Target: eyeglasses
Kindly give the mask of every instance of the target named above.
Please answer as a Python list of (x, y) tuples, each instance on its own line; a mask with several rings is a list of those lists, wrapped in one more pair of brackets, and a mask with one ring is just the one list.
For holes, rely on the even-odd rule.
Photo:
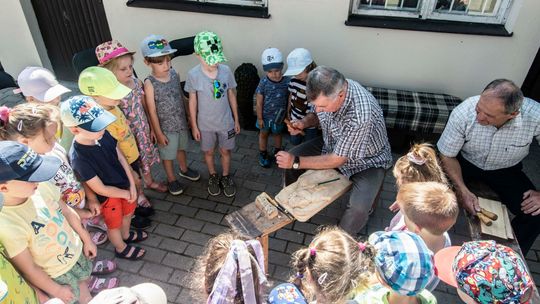
[(214, 99), (220, 99), (222, 96), (222, 90), (220, 90), (221, 84), (217, 79), (213, 81), (214, 97)]
[(166, 46), (168, 45), (168, 41), (164, 39), (159, 40), (153, 41), (148, 42), (148, 47), (151, 49), (162, 49)]

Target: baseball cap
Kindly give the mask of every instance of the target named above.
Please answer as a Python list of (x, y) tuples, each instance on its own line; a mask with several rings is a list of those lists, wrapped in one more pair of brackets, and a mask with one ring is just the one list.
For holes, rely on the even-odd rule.
[(130, 303), (134, 302), (144, 304), (167, 304), (167, 298), (165, 293), (161, 287), (152, 283), (141, 283), (143, 284), (136, 285), (130, 288), (126, 287), (121, 287), (105, 290), (96, 295), (88, 304), (98, 304), (121, 303)]
[(439, 278), (448, 284), (457, 288), (469, 296), (478, 303), (523, 303), (522, 298), (533, 285), (531, 278), (521, 257), (510, 248), (490, 240), (467, 242), (460, 246), (454, 246), (441, 249), (435, 256), (435, 263)]
[(96, 56), (101, 66), (105, 64), (113, 59), (124, 55), (129, 54), (133, 55), (136, 52), (131, 52), (118, 41), (116, 40), (112, 40), (103, 43), (97, 46), (95, 50)]
[(41, 182), (50, 180), (57, 173), (61, 163), (60, 159), (53, 156), (43, 156), (39, 155), (34, 151), (25, 145), (12, 141), (0, 141), (0, 181), (6, 181), (15, 180), (31, 182)]
[(61, 104), (60, 108), (62, 121), (66, 127), (74, 127), (76, 126), (91, 132), (97, 132), (105, 129), (110, 124), (116, 120), (115, 116), (109, 112), (104, 110), (101, 106), (96, 103), (90, 96), (78, 95), (70, 98)]
[(276, 48), (268, 48), (263, 51), (261, 58), (262, 63), (264, 71), (268, 71), (272, 69), (282, 69), (284, 64), (283, 65), (283, 60), (282, 53)]
[(408, 231), (392, 231), (388, 232), (377, 232), (370, 235), (369, 241), (377, 250), (374, 260), (377, 272), (386, 285), (399, 294), (409, 296), (414, 296), (423, 290), (431, 280), (434, 275), (433, 254), (421, 238), (417, 235)]
[(173, 54), (178, 50), (172, 49), (168, 41), (163, 36), (159, 35), (152, 34), (143, 39), (140, 45), (143, 57), (158, 57)]
[(52, 72), (42, 67), (26, 67), (18, 76), (17, 83), (23, 95), (33, 97), (42, 102), (49, 102), (65, 93), (72, 91), (65, 87), (58, 82)]
[(297, 286), (291, 283), (282, 283), (272, 289), (268, 297), (268, 302), (271, 304), (306, 304), (308, 303), (304, 296)]
[(287, 69), (284, 75), (287, 76), (294, 76), (299, 74), (304, 71), (307, 66), (313, 62), (312, 56), (308, 50), (304, 48), (295, 48), (287, 57)]
[(97, 67), (89, 67), (82, 71), (78, 80), (79, 89), (83, 94), (91, 96), (104, 96), (104, 97), (116, 100), (121, 99), (128, 95), (132, 90), (119, 82), (114, 74), (107, 69), (101, 67)]
[(214, 65), (223, 62), (228, 61), (224, 55), (223, 50), (222, 43), (219, 37), (214, 32), (208, 31), (204, 31), (199, 33), (195, 36), (194, 43), (194, 49), (196, 54), (200, 55), (203, 60), (209, 65)]

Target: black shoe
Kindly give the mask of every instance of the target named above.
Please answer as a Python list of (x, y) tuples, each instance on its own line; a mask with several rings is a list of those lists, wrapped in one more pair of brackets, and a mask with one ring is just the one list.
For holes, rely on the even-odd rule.
[(138, 206), (135, 210), (135, 214), (140, 216), (143, 217), (149, 217), (155, 214), (155, 211), (153, 207), (146, 207)]
[(233, 180), (230, 176), (223, 176), (220, 180), (221, 187), (223, 188), (223, 192), (226, 197), (233, 197), (236, 193), (236, 187)]
[(188, 167), (187, 171), (185, 172), (180, 171), (178, 174), (182, 177), (192, 181), (198, 181), (200, 178), (200, 174), (195, 170)]
[(258, 159), (259, 161), (259, 165), (264, 168), (269, 168), (271, 164), (271, 161), (269, 157), (267, 152), (266, 151), (262, 151), (258, 153), (260, 154), (259, 155)]
[(217, 174), (213, 174), (209, 176), (208, 190), (209, 194), (213, 196), (216, 196), (220, 194), (221, 192), (220, 183), (220, 179)]
[(136, 215), (131, 219), (131, 226), (132, 228), (144, 230), (150, 228), (151, 226), (151, 220), (143, 217)]
[(182, 194), (184, 190), (182, 184), (181, 184), (176, 180), (172, 182), (169, 182), (167, 186), (168, 188), (169, 193), (172, 195), (178, 195)]

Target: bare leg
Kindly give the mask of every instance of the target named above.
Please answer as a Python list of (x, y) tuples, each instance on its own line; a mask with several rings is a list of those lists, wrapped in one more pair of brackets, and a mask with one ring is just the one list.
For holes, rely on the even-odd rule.
[(163, 164), (167, 177), (168, 182), (172, 182), (176, 180), (176, 177), (174, 173), (173, 164), (173, 160), (162, 160)]
[(182, 172), (186, 172), (188, 168), (187, 163), (187, 159), (186, 152), (183, 150), (178, 150), (177, 153), (177, 158), (179, 165), (180, 169)]
[(222, 148), (219, 149), (221, 156), (221, 162), (223, 170), (223, 176), (227, 176), (229, 175), (230, 167), (231, 155), (231, 151), (226, 149), (220, 149)]
[(261, 131), (259, 133), (259, 151), (266, 151), (267, 149), (267, 145), (269, 134), (269, 132)]
[[(121, 228), (118, 228), (114, 229), (109, 229), (107, 230), (107, 234), (111, 243), (115, 248), (116, 252), (122, 252), (125, 248), (127, 245), (124, 241), (124, 239), (122, 235)], [(128, 236), (127, 234), (126, 239)]]
[(274, 144), (275, 148), (280, 149), (282, 149), (282, 134), (274, 134), (273, 139), (274, 137)]
[(78, 286), (79, 284), (79, 293), (80, 291), (79, 302), (82, 304), (87, 304), (92, 298), (88, 286), (88, 281), (90, 280), (86, 279), (88, 280), (79, 281)]
[(215, 174), (216, 174), (216, 171), (214, 161), (214, 149), (207, 151), (204, 152), (205, 163), (206, 162), (210, 175)]
[(144, 207), (148, 207), (150, 206), (149, 201), (146, 197), (143, 191), (142, 179), (140, 177), (139, 172), (132, 170), (132, 173), (134, 178), (138, 196), (137, 201), (138, 204), (140, 200), (141, 201), (145, 201), (145, 203), (141, 204)]

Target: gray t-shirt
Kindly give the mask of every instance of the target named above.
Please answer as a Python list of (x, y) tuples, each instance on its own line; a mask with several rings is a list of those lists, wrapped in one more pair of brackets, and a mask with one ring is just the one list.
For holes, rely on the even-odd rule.
[(236, 88), (237, 84), (231, 71), (227, 65), (219, 64), (218, 71), (216, 79), (212, 79), (204, 74), (200, 64), (192, 68), (188, 73), (187, 80), (185, 86), (185, 90), (190, 93), (196, 93), (197, 97), (198, 111), (197, 116), (198, 128), (202, 131), (227, 131), (234, 128), (234, 122), (228, 97), (227, 90)]

